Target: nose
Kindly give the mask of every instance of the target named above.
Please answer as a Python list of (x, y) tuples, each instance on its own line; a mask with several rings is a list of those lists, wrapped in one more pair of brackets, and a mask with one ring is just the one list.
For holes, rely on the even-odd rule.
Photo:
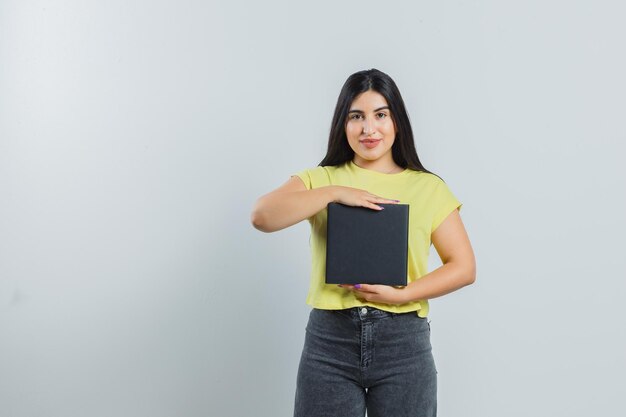
[(363, 133), (366, 135), (373, 133), (374, 129), (373, 125), (369, 120), (365, 120), (363, 124)]

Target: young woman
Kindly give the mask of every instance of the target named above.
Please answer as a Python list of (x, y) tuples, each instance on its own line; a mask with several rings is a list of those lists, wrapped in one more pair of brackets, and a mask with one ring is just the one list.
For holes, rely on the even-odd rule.
[[(265, 232), (278, 231), (308, 218), (311, 228), (312, 265), (307, 303), (313, 307), (306, 327), (305, 340), (297, 376), (294, 416), (299, 417), (364, 417), (366, 409), (369, 417), (436, 416), (437, 403), (437, 373), (430, 343), (430, 326), (427, 320), (430, 299), (444, 295), (475, 282), (475, 257), (459, 213), (461, 205), (442, 179), (424, 168), (417, 155), (410, 122), (397, 86), (388, 75), (374, 68), (352, 74), (342, 87), (334, 113), (326, 156), (317, 167), (304, 170), (294, 175), (283, 185), (258, 199), (251, 215), (253, 227)], [(330, 202), (381, 210), (380, 204), (409, 204), (408, 285), (402, 288), (382, 285), (325, 285), (325, 257), (327, 206)], [(431, 273), (426, 270), (431, 243), (435, 246), (443, 264)]]

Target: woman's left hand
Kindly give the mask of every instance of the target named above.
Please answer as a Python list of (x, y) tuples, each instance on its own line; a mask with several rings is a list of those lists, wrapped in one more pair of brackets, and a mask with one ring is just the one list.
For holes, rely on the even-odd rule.
[(362, 284), (351, 285), (349, 284), (339, 284), (338, 286), (354, 292), (356, 297), (364, 301), (369, 301), (388, 304), (402, 304), (408, 302), (406, 290), (406, 287), (402, 288), (397, 288), (386, 285)]

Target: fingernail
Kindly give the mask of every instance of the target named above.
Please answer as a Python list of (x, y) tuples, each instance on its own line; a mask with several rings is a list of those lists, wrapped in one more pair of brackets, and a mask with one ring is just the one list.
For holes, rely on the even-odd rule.
[(384, 210), (384, 207), (380, 207), (381, 210)]
[(394, 200), (392, 201), (399, 202), (400, 202), (400, 200)]
[(358, 289), (362, 288), (361, 287), (361, 285), (359, 284), (355, 284), (354, 287)]

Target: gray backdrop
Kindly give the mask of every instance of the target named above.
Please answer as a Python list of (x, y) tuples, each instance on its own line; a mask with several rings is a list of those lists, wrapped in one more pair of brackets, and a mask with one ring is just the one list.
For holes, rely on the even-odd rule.
[[(318, 164), (323, 157), (334, 104), (345, 78), (359, 70), (376, 67), (393, 77), (402, 92), (414, 127), (418, 152), (425, 166), (442, 176), (464, 205), (461, 213), (477, 255), (477, 283), (432, 302), (430, 315), (434, 352), (439, 371), (440, 416), (623, 416), (626, 366), (623, 306), (626, 273), (624, 253), (626, 66), (622, 1), (539, 1), (295, 2), (111, 1), (0, 1), (0, 417), (49, 416), (290, 416), (296, 373), (309, 307), (304, 304), (309, 276), (309, 230), (306, 222), (270, 235), (253, 229), (248, 218), (256, 198), (285, 182), (295, 172)], [(433, 248), (430, 268), (440, 266)]]

